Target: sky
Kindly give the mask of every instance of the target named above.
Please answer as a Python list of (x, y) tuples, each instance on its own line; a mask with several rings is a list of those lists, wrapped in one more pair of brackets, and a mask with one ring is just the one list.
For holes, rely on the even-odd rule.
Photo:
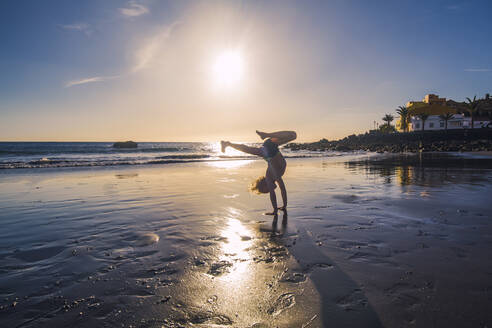
[[(420, 100), (429, 92), (458, 101), (492, 92), (492, 1), (342, 0), (310, 1), (245, 1), (77, 0), (1, 0), (0, 5), (0, 141), (111, 141), (124, 140), (147, 141), (255, 141), (255, 131), (296, 130), (300, 141), (314, 141), (322, 138), (335, 139), (368, 130), (387, 113), (395, 114), (395, 109), (411, 100)], [(225, 76), (218, 76), (217, 67), (226, 53), (234, 53), (240, 62), (240, 75), (228, 76), (239, 67), (219, 67)]]

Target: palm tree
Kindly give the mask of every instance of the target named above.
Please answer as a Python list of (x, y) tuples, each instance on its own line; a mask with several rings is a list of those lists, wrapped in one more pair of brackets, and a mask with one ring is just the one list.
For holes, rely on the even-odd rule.
[(385, 123), (389, 126), (391, 122), (392, 122), (394, 118), (393, 115), (389, 114), (387, 114), (381, 119), (385, 122), (387, 122)]
[(384, 133), (389, 133), (396, 132), (396, 130), (394, 126), (390, 124), (393, 119), (394, 119), (393, 115), (389, 114), (386, 114), (382, 119), (385, 123), (380, 125), (379, 128), (380, 131)]
[(429, 116), (430, 115), (425, 113), (421, 113), (416, 115), (418, 117), (422, 120), (422, 131), (424, 131), (425, 127), (425, 122), (428, 118)]
[(397, 114), (400, 115), (400, 127), (404, 132), (408, 132), (409, 124), (409, 120), (410, 116), (408, 108), (405, 106), (399, 106), (398, 109), (396, 109)]
[(447, 130), (448, 124), (448, 120), (450, 120), (453, 116), (453, 114), (448, 112), (446, 113), (438, 116), (441, 118), (441, 119), (445, 121), (445, 130)]
[(479, 103), (476, 98), (476, 96), (475, 95), (472, 101), (469, 97), (465, 98), (467, 99), (468, 103), (466, 104), (467, 110), (470, 115), (471, 119), (471, 127), (473, 130), (474, 126), (474, 114), (477, 112)]

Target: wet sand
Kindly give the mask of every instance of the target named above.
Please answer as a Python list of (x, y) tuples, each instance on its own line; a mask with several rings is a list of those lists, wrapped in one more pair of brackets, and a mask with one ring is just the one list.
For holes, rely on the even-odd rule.
[(492, 325), (492, 256), (491, 202), (492, 162), (489, 157), (465, 157), (425, 154), (419, 155), (344, 156), (329, 158), (289, 159), (285, 180), (289, 194), (289, 212), (277, 218), (261, 215), (270, 207), (268, 197), (250, 194), (246, 188), (252, 180), (264, 173), (265, 163), (261, 161), (238, 161), (121, 168), (19, 170), (1, 171), (0, 179), (0, 326), (5, 327), (412, 327), (483, 327)]

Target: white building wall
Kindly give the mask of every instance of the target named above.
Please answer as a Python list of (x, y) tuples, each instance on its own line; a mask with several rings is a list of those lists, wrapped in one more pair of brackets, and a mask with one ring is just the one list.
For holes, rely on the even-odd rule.
[[(470, 118), (465, 118), (463, 114), (455, 114), (448, 122), (448, 129), (462, 129), (470, 126)], [(424, 130), (430, 130), (428, 131), (437, 130), (445, 130), (445, 120), (441, 119), (438, 115), (430, 115), (425, 122), (425, 126)], [(422, 120), (418, 117), (411, 117), (410, 127), (410, 131), (418, 131), (422, 130)]]
[(474, 128), (482, 128), (491, 126), (491, 121), (487, 120), (475, 120), (474, 123)]

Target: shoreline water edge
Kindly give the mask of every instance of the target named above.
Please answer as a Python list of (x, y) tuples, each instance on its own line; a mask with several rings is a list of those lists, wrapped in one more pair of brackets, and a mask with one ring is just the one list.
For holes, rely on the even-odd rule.
[[(137, 147), (131, 148), (115, 148), (111, 142), (0, 142), (0, 170), (9, 169), (59, 168), (66, 167), (100, 167), (145, 165), (182, 164), (193, 162), (212, 162), (259, 159), (258, 157), (239, 152), (233, 149), (228, 149), (225, 153), (221, 153), (219, 142), (139, 142)], [(323, 154), (318, 152), (302, 151), (293, 152), (288, 149), (284, 149), (284, 156), (288, 158), (328, 156), (337, 156), (341, 153)]]

